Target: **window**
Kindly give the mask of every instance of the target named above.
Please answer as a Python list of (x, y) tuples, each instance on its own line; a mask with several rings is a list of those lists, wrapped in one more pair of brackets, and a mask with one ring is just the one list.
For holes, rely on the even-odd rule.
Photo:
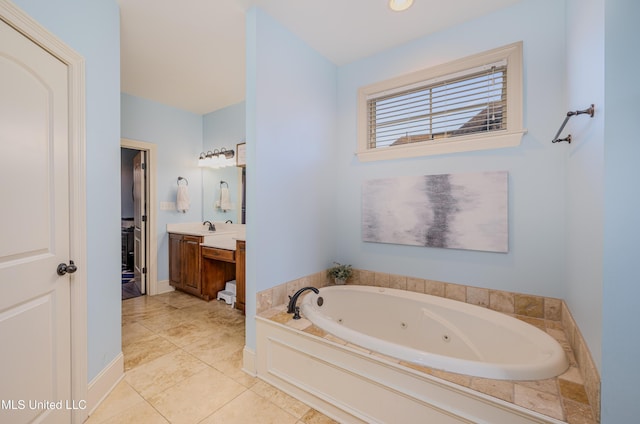
[(364, 161), (447, 153), (495, 148), (519, 145), (522, 134), (522, 42), (505, 47), (361, 88), (359, 92), (359, 128), (358, 157)]

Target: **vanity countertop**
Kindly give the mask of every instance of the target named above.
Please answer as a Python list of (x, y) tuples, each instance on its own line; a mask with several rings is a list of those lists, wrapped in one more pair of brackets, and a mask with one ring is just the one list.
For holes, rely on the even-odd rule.
[(236, 240), (246, 240), (245, 224), (232, 224), (220, 222), (214, 222), (217, 231), (208, 231), (207, 226), (199, 223), (189, 223), (167, 224), (167, 232), (171, 233), (187, 235), (199, 236), (203, 237), (203, 241), (200, 246), (206, 247), (210, 247), (229, 250), (236, 250)]

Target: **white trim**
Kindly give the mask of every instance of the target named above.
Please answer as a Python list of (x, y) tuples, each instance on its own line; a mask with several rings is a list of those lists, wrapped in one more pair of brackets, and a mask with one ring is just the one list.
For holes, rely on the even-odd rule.
[[(56, 57), (67, 66), (69, 86), (69, 181), (70, 256), (78, 266), (78, 270), (70, 277), (71, 339), (71, 395), (73, 400), (79, 401), (87, 398), (87, 366), (87, 322), (86, 199), (86, 128), (85, 105), (85, 65), (84, 58), (11, 2), (4, 0), (0, 0), (0, 14), (6, 22)], [(72, 410), (72, 423), (84, 423), (88, 411), (81, 409)]]
[(166, 291), (159, 291), (159, 284), (157, 280), (157, 234), (156, 221), (158, 214), (157, 193), (157, 145), (152, 143), (122, 138), (120, 144), (122, 148), (129, 148), (139, 150), (147, 151), (147, 190), (149, 203), (148, 206), (148, 226), (147, 231), (148, 243), (146, 251), (147, 280), (148, 284), (147, 295), (156, 295), (168, 291), (163, 287), (162, 289)]
[[(357, 103), (357, 147), (356, 154), (361, 161), (381, 160), (480, 150), (516, 146), (520, 144), (522, 136), (527, 131), (523, 129), (523, 73), (522, 69), (523, 43), (517, 42), (512, 44), (404, 75), (359, 88)], [(368, 129), (367, 99), (402, 88), (426, 81), (439, 79), (454, 74), (503, 60), (508, 61), (507, 76), (507, 101), (508, 127), (504, 133), (497, 132), (479, 135), (476, 134), (431, 142), (423, 142), (373, 149), (369, 148), (367, 139)]]
[(256, 353), (245, 345), (243, 352), (243, 365), (242, 370), (251, 376), (256, 377), (257, 375), (256, 357)]
[[(482, 150), (519, 146), (522, 137), (527, 131), (523, 130), (518, 132), (491, 133), (490, 135), (457, 137), (450, 140), (442, 141), (437, 144), (433, 144), (415, 143), (376, 149), (370, 149), (357, 153), (358, 159), (362, 162), (413, 157)], [(473, 140), (473, 148), (469, 145), (469, 140)]]
[(236, 208), (237, 212), (236, 217), (236, 223), (241, 224), (242, 222), (242, 194), (243, 190), (242, 183), (242, 177), (243, 167), (237, 167), (238, 172), (237, 173), (237, 182), (238, 180), (236, 198), (237, 199), (236, 203), (237, 207)]
[(156, 294), (161, 294), (173, 291), (175, 291), (174, 287), (170, 285), (170, 284), (169, 280), (162, 280), (157, 282)]
[(89, 383), (86, 403), (88, 414), (91, 415), (95, 410), (124, 377), (124, 357), (121, 351), (112, 362), (108, 365)]

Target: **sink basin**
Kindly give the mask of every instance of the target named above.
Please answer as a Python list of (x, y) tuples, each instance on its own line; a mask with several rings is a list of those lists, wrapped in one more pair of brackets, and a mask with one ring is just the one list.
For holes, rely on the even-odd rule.
[(202, 246), (211, 247), (230, 250), (236, 250), (236, 241), (235, 236), (236, 232), (229, 231), (222, 233), (210, 233), (204, 236), (203, 242), (201, 244)]

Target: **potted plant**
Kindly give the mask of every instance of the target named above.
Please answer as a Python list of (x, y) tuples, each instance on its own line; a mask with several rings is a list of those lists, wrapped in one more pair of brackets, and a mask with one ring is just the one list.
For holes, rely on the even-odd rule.
[(335, 265), (331, 268), (330, 268), (328, 272), (330, 277), (334, 278), (335, 284), (340, 285), (345, 284), (346, 280), (353, 274), (352, 265), (344, 265), (337, 262), (334, 262)]

